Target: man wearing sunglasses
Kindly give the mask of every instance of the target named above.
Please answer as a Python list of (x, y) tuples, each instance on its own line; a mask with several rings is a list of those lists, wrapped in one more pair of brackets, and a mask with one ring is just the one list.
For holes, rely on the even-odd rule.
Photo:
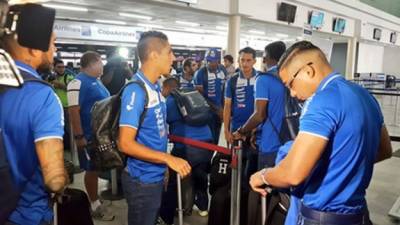
[(295, 187), (300, 185), (304, 188), (298, 220), (298, 224), (306, 224), (337, 225), (341, 224), (364, 225), (371, 224), (365, 197), (365, 193), (371, 179), (374, 163), (390, 158), (392, 153), (388, 132), (384, 124), (382, 113), (378, 103), (368, 91), (357, 85), (348, 81), (340, 74), (334, 71), (321, 50), (309, 42), (303, 41), (295, 44), (287, 50), (280, 60), (278, 67), (279, 74), (284, 84), (290, 89), (292, 96), (306, 101), (300, 121), (300, 130), (286, 158), (273, 168), (264, 169), (252, 175), (250, 183), (254, 190), (266, 195), (265, 186), (271, 186), (279, 188)]

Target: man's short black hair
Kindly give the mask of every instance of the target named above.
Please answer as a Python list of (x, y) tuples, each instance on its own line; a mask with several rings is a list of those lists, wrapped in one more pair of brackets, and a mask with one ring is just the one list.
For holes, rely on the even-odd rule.
[(226, 55), (222, 58), (225, 60), (227, 60), (231, 63), (233, 63), (233, 59), (232, 55)]
[(265, 52), (268, 57), (276, 61), (277, 62), (279, 61), (281, 57), (284, 53), (286, 49), (286, 46), (284, 42), (280, 41), (276, 41), (269, 44), (265, 47)]
[(256, 50), (252, 49), (254, 48), (248, 47), (246, 47), (244, 48), (239, 51), (239, 55), (243, 53), (250, 54), (252, 54), (254, 60), (256, 57)]
[(301, 41), (294, 44), (289, 48), (286, 51), (279, 60), (278, 65), (279, 70), (283, 68), (281, 67), (284, 66), (290, 62), (296, 55), (302, 52), (310, 50), (317, 50), (321, 51), (320, 48), (319, 48), (308, 41)]
[(184, 60), (183, 65), (183, 69), (185, 69), (187, 67), (191, 67), (191, 65), (194, 60), (193, 58), (188, 58)]
[(179, 86), (179, 82), (178, 79), (177, 79), (174, 77), (170, 77), (166, 78), (163, 82), (163, 86), (169, 86), (174, 83), (178, 86)]
[(64, 66), (64, 64), (63, 60), (59, 59), (60, 58), (55, 57), (53, 61), (54, 61), (53, 64), (54, 67), (58, 64), (62, 63)]
[(151, 39), (157, 39), (163, 43), (164, 42), (168, 41), (168, 40), (167, 36), (163, 33), (158, 31), (148, 31), (141, 34), (139, 41), (137, 45), (137, 49), (139, 58), (142, 63), (146, 61), (151, 48), (153, 43), (151, 43)]

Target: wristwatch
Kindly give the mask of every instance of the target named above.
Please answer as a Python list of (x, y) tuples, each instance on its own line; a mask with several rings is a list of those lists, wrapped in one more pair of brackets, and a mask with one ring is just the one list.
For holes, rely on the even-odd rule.
[(79, 135), (74, 135), (74, 139), (79, 140), (79, 139), (83, 139), (84, 137), (84, 135), (82, 134), (77, 134)]

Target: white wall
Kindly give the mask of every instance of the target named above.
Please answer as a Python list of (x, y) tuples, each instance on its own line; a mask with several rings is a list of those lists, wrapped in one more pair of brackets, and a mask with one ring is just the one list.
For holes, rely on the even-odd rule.
[(400, 77), (400, 65), (399, 61), (400, 53), (400, 48), (398, 47), (391, 46), (387, 46), (385, 47), (384, 48), (383, 68), (383, 72), (387, 74), (394, 75), (396, 75), (399, 79)]
[(359, 43), (358, 53), (357, 72), (360, 73), (383, 73), (384, 71), (383, 67), (384, 59), (384, 47), (380, 45), (373, 44), (367, 43)]

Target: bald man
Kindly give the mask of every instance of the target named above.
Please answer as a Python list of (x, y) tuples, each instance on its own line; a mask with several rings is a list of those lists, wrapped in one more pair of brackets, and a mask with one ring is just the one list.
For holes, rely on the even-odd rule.
[(382, 113), (376, 100), (368, 91), (357, 85), (348, 81), (340, 74), (333, 70), (322, 51), (307, 40), (295, 44), (287, 50), (280, 60), (278, 66), (279, 74), (284, 84), (290, 89), (292, 96), (306, 101), (300, 121), (300, 130), (286, 158), (276, 167), (262, 170), (252, 175), (250, 183), (254, 190), (266, 195), (264, 187), (269, 186), (284, 188), (302, 185), (304, 189), (298, 220), (298, 224), (311, 224), (332, 225), (347, 224), (358, 225), (371, 224), (365, 197), (365, 192), (370, 182), (373, 169), (375, 163), (391, 157), (392, 151), (388, 133), (384, 123)]

